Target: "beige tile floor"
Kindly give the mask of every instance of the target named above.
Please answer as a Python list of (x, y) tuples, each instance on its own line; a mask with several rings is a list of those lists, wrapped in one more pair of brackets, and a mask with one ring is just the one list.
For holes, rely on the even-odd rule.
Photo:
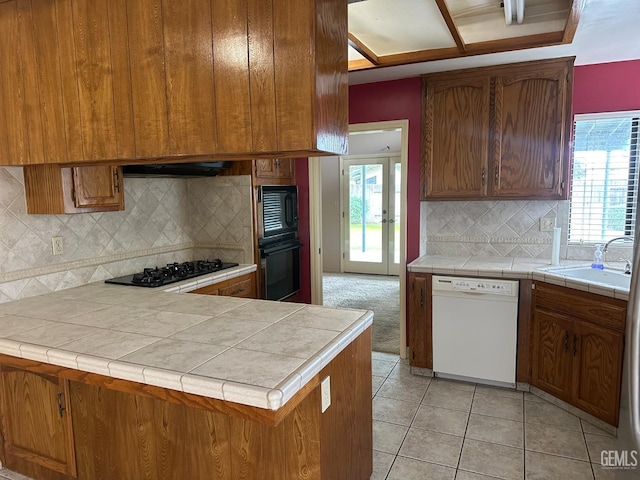
[(614, 478), (615, 471), (602, 468), (599, 463), (601, 450), (616, 449), (614, 437), (565, 411), (529, 393), (412, 375), (406, 362), (391, 354), (373, 352), (373, 418), (374, 470), (371, 480), (487, 480), (495, 479), (560, 480), (606, 480)]

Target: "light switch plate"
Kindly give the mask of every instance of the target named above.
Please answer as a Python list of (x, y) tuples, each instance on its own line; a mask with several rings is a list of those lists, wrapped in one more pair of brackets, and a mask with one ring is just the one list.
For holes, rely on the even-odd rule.
[(331, 404), (330, 380), (329, 375), (321, 381), (321, 412), (324, 413), (328, 409)]
[(540, 220), (540, 231), (543, 232), (552, 232), (556, 225), (556, 217), (541, 217)]

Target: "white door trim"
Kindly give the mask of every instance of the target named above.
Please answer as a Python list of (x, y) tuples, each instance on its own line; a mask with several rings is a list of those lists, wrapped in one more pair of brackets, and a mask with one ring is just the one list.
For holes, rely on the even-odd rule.
[[(367, 131), (401, 129), (401, 146), (400, 150), (401, 168), (401, 198), (402, 206), (401, 211), (400, 250), (399, 279), (400, 283), (400, 317), (399, 321), (400, 335), (400, 358), (407, 358), (406, 342), (407, 338), (406, 325), (406, 229), (408, 150), (408, 119), (391, 121), (354, 124), (349, 126), (349, 132), (363, 132)], [(321, 157), (309, 158), (309, 198), (310, 220), (310, 243), (311, 251), (310, 274), (312, 304), (322, 304), (322, 268), (321, 231), (321, 184), (320, 165)]]

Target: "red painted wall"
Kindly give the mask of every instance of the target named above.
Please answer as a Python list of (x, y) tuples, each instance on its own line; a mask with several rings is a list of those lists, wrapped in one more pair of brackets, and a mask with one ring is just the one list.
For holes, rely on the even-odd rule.
[[(419, 198), (421, 107), (421, 82), (419, 77), (353, 86), (349, 88), (349, 124), (405, 119), (409, 120), (407, 240), (407, 263), (419, 256), (420, 237)], [(581, 66), (575, 67), (573, 101), (574, 113), (587, 113), (630, 110), (640, 110), (640, 60)], [(296, 165), (296, 178), (300, 191), (301, 238), (305, 246), (302, 251), (301, 260), (301, 280), (302, 286), (301, 301), (310, 301), (309, 259), (308, 240), (309, 236), (308, 223), (308, 169), (306, 159), (300, 159)]]
[(574, 114), (606, 112), (632, 110), (640, 110), (640, 60), (633, 60), (629, 61), (579, 66), (574, 68), (574, 81), (573, 104)]
[[(419, 257), (420, 199), (419, 193), (420, 157), (421, 108), (421, 81), (419, 77), (353, 86), (349, 87), (349, 124), (408, 119), (409, 123), (408, 142), (407, 230), (406, 241), (406, 249), (407, 263)], [(306, 158), (296, 160), (296, 180), (299, 190), (299, 236), (303, 245), (301, 252), (301, 284), (300, 301), (309, 303), (311, 299), (310, 290), (309, 212), (308, 207), (308, 164)]]

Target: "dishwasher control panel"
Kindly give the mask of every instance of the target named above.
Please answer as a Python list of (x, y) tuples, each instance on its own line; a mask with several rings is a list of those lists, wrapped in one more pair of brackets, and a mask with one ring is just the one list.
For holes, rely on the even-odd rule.
[(517, 296), (518, 292), (518, 281), (489, 279), (468, 277), (457, 277), (441, 276), (433, 275), (433, 291), (440, 291), (478, 293), (507, 296)]

